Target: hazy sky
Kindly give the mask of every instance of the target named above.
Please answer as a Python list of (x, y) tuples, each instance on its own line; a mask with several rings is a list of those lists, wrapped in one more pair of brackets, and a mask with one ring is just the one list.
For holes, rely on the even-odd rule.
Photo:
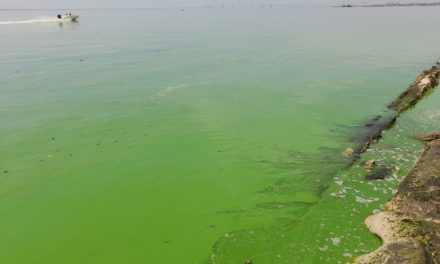
[(15, 8), (59, 8), (63, 9), (76, 8), (119, 8), (142, 7), (151, 8), (162, 7), (177, 7), (192, 6), (215, 5), (228, 5), (235, 4), (239, 5), (244, 4), (278, 4), (283, 5), (287, 4), (302, 5), (338, 5), (344, 3), (352, 3), (357, 4), (362, 3), (366, 4), (373, 3), (400, 2), (435, 2), (435, 0), (0, 0), (0, 9)]

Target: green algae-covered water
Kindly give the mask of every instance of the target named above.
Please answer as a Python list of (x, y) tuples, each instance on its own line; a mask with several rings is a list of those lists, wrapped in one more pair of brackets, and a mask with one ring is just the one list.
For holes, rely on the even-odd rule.
[(46, 17), (59, 11), (0, 11), (0, 263), (244, 263), (248, 258), (254, 263), (342, 263), (379, 246), (381, 242), (367, 231), (362, 223), (366, 216), (382, 209), (399, 180), (411, 167), (422, 147), (413, 137), (417, 134), (436, 129), (440, 124), (439, 92), (435, 91), (416, 108), (402, 115), (394, 128), (384, 134), (384, 139), (363, 156), (362, 160), (372, 157), (399, 167), (402, 171), (383, 181), (365, 182), (366, 171), (357, 164), (348, 169), (341, 154), (357, 131), (356, 126), (382, 112), (387, 104), (410, 84), (420, 71), (430, 66), (439, 56), (440, 36), (438, 7), (339, 9), (333, 8), (251, 9), (81, 10), (79, 23), (59, 24)]

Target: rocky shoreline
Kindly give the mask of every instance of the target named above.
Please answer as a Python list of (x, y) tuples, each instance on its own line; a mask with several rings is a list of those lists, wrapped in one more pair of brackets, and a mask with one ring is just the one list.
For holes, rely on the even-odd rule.
[[(382, 239), (383, 245), (373, 252), (360, 256), (353, 261), (357, 264), (375, 264), (384, 263), (395, 264), (399, 263), (416, 264), (440, 264), (440, 132), (434, 132), (417, 137), (426, 144), (424, 152), (407, 176), (401, 181), (394, 196), (385, 206), (386, 211), (375, 214), (366, 219), (365, 223), (370, 231)], [(429, 70), (423, 71), (410, 86), (398, 98), (387, 106), (389, 113), (385, 116), (379, 116), (364, 125), (365, 132), (358, 137), (357, 146), (352, 152), (352, 163), (358, 159), (362, 153), (368, 149), (371, 144), (380, 139), (383, 131), (391, 127), (402, 112), (414, 106), (425, 95), (437, 85), (440, 74), (440, 68), (438, 64)]]
[(425, 264), (440, 263), (440, 132), (435, 132), (417, 138), (426, 143), (425, 150), (418, 161), (410, 172), (402, 181), (399, 185), (396, 193), (393, 197), (385, 206), (386, 211), (368, 217), (365, 222), (370, 231), (382, 238), (383, 244), (380, 248), (373, 252), (362, 256), (356, 259), (355, 263), (359, 264), (392, 263)]
[(389, 104), (383, 114), (375, 117), (360, 127), (358, 133), (352, 140), (354, 148), (349, 148), (344, 151), (343, 155), (349, 159), (349, 164), (352, 165), (356, 160), (360, 158), (360, 155), (368, 149), (370, 145), (378, 140), (382, 137), (382, 132), (392, 127), (401, 113), (416, 105), (425, 95), (439, 84), (440, 72), (440, 66), (438, 62), (436, 66), (432, 66), (430, 70), (425, 70), (419, 74), (413, 83), (401, 94), (393, 101)]

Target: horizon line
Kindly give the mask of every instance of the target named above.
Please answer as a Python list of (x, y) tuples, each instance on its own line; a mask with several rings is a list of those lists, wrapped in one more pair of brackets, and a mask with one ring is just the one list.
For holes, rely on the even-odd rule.
[(122, 10), (145, 9), (171, 9), (194, 8), (216, 8), (233, 9), (248, 8), (259, 9), (263, 8), (268, 9), (272, 8), (293, 7), (331, 7), (331, 5), (307, 5), (303, 4), (299, 5), (300, 4), (290, 5), (282, 5), (266, 4), (264, 5), (214, 5), (192, 6), (187, 6), (165, 7), (110, 7), (88, 8), (0, 8), (1, 11), (27, 11), (50, 10)]

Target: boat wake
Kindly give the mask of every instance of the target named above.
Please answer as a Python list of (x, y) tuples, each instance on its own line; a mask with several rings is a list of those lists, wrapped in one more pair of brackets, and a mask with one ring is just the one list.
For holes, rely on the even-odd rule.
[(30, 24), (45, 23), (49, 23), (60, 22), (60, 20), (58, 18), (54, 17), (42, 17), (44, 18), (30, 19), (32, 20), (14, 21), (0, 21), (0, 25), (5, 25), (22, 24)]

